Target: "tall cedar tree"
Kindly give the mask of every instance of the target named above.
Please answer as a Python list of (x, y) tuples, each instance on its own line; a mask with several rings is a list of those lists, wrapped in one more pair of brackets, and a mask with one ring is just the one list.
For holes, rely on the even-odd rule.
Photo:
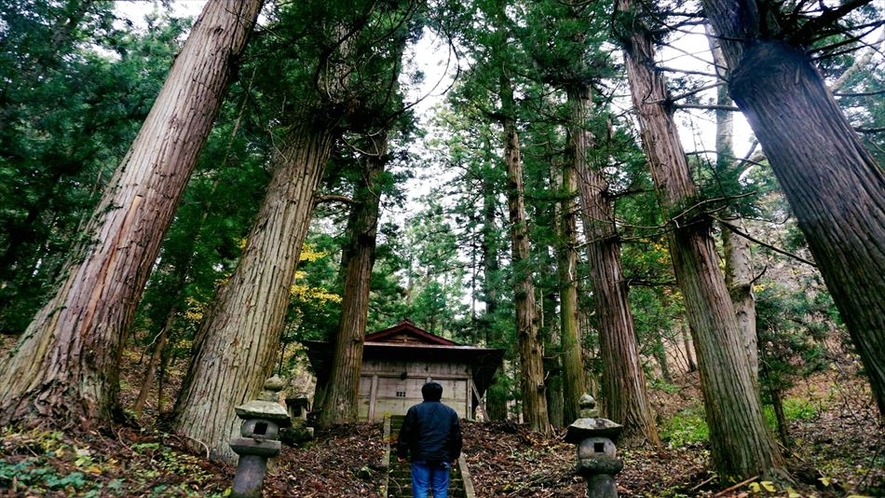
[[(880, 412), (885, 415), (885, 336), (885, 241), (885, 171), (862, 144), (827, 88), (804, 46), (825, 35), (835, 35), (834, 24), (853, 9), (868, 3), (862, 0), (823, 10), (819, 17), (795, 16), (766, 1), (746, 0), (703, 0), (703, 6), (721, 41), (723, 51), (732, 75), (729, 86), (732, 97), (746, 117), (762, 146), (780, 183), (863, 362)], [(804, 24), (793, 25), (795, 19), (805, 20)]]
[(50, 301), (39, 311), (11, 355), (0, 367), (0, 425), (14, 422), (35, 423), (47, 418), (61, 424), (93, 424), (107, 422), (117, 408), (119, 365), (123, 342), (166, 230), (212, 125), (235, 62), (244, 47), (262, 2), (258, 0), (213, 0), (207, 3), (189, 36), (143, 126), (116, 173), (85, 230), (83, 241), (65, 268), (66, 277)]
[(621, 443), (627, 447), (648, 444), (659, 446), (660, 440), (648, 394), (633, 318), (629, 303), (628, 288), (622, 272), (620, 239), (615, 226), (614, 207), (601, 166), (587, 157), (587, 149), (596, 145), (595, 140), (584, 128), (592, 102), (588, 85), (575, 84), (568, 89), (567, 96), (572, 111), (570, 145), (578, 173), (588, 257), (600, 343), (600, 355), (602, 359), (602, 405), (605, 416), (624, 425)]
[[(389, 40), (392, 34), (390, 17), (402, 18), (405, 14), (393, 4), (388, 12), (370, 2), (346, 8), (337, 4), (303, 2), (288, 6), (284, 14), (288, 23), (277, 26), (277, 34), (307, 32), (307, 39), (297, 42), (309, 45), (316, 55), (313, 71), (303, 72), (311, 63), (289, 61), (303, 70), (292, 77), (299, 81), (293, 88), (309, 89), (300, 95), (288, 95), (301, 106), (280, 119), (290, 128), (273, 160), (274, 172), (242, 257), (227, 285), (220, 290), (197, 335), (187, 376), (176, 404), (174, 426), (177, 432), (207, 445), (214, 459), (232, 462), (235, 457), (227, 443), (239, 424), (233, 407), (256, 396), (273, 367), (285, 319), (290, 289), (315, 202), (315, 196), (334, 145), (347, 126), (358, 128), (378, 113), (378, 80), (391, 73), (390, 57), (365, 57), (380, 40)], [(290, 88), (282, 81), (267, 84)]]
[[(318, 76), (310, 99), (304, 98), (303, 108), (292, 110), (282, 123), (288, 127), (283, 139), (272, 157), (273, 173), (241, 258), (233, 274), (218, 292), (196, 335), (188, 370), (175, 405), (173, 425), (176, 432), (208, 446), (211, 459), (235, 463), (236, 456), (227, 444), (238, 426), (234, 407), (255, 397), (270, 374), (279, 343), (289, 301), (289, 291), (313, 209), (314, 197), (333, 146), (340, 135), (346, 80), (351, 68), (347, 66), (354, 33), (335, 17), (335, 12), (323, 11), (327, 15), (309, 35), (316, 45), (334, 47), (326, 53), (326, 58), (313, 60)], [(299, 11), (286, 21), (304, 23)], [(296, 79), (311, 71), (301, 71)]]
[(585, 393), (584, 373), (581, 336), (578, 321), (578, 220), (579, 212), (577, 199), (578, 189), (577, 163), (578, 157), (570, 132), (568, 150), (570, 157), (563, 161), (561, 169), (560, 206), (560, 217), (558, 225), (558, 266), (560, 309), (560, 341), (562, 356), (563, 421), (566, 426), (579, 418), (579, 404), (581, 396)]
[(309, 223), (315, 192), (319, 185), (324, 165), (339, 134), (335, 123), (306, 119), (292, 129), (273, 158), (274, 170), (266, 195), (249, 236), (247, 245), (234, 273), (219, 291), (196, 336), (187, 375), (176, 403), (173, 426), (176, 432), (208, 446), (213, 459), (234, 462), (235, 456), (227, 445), (238, 424), (234, 407), (255, 397), (270, 374), (277, 351), (289, 300), (289, 290)]
[(364, 340), (368, 320), (371, 274), (374, 265), (381, 196), (380, 183), (387, 162), (388, 132), (381, 132), (367, 136), (368, 146), (362, 160), (363, 172), (356, 186), (347, 225), (347, 240), (342, 255), (342, 267), (344, 278), (341, 313), (336, 337), (330, 377), (324, 395), (319, 421), (320, 426), (327, 426), (338, 423), (355, 422), (358, 416), (358, 399)]
[(526, 213), (522, 162), (515, 116), (515, 104), (512, 87), (508, 75), (502, 74), (500, 78), (504, 148), (504, 161), (508, 172), (506, 193), (508, 201), (512, 263), (514, 270), (514, 300), (516, 315), (516, 325), (520, 366), (520, 386), (522, 397), (522, 412), (524, 421), (534, 430), (546, 433), (551, 430), (545, 393), (543, 358), (543, 344), (539, 336), (534, 283), (530, 264), (530, 240)]
[[(733, 208), (723, 213), (724, 221), (719, 224), (725, 265), (724, 269), (726, 282), (743, 338), (745, 350), (750, 363), (750, 372), (754, 382), (758, 381), (759, 361), (756, 322), (755, 298), (752, 290), (754, 277), (749, 241), (737, 232), (743, 231), (743, 220)], [(732, 104), (725, 85), (720, 85), (717, 89), (717, 104), (719, 108), (715, 111), (716, 125), (716, 158), (715, 169), (720, 183), (728, 188), (739, 185), (739, 179), (744, 170), (742, 162), (736, 161), (733, 150), (733, 118), (732, 111), (727, 109)], [(727, 81), (730, 74), (721, 52), (719, 41), (708, 33), (714, 64), (721, 79)], [(723, 195), (734, 195), (734, 192), (725, 191)]]
[(390, 130), (396, 123), (396, 118), (403, 110), (399, 81), (401, 70), (401, 62), (407, 43), (414, 34), (420, 32), (421, 24), (414, 22), (413, 9), (417, 4), (403, 2), (404, 11), (392, 10), (388, 19), (387, 48), (381, 52), (385, 54), (376, 84), (379, 91), (375, 92), (373, 100), (381, 112), (372, 113), (367, 107), (365, 114), (375, 116), (361, 125), (367, 129), (362, 134), (367, 143), (360, 161), (360, 176), (356, 183), (347, 224), (347, 241), (342, 254), (341, 266), (343, 277), (342, 307), (336, 334), (329, 381), (323, 392), (319, 423), (324, 426), (356, 421), (358, 417), (358, 400), (364, 341), (367, 327), (372, 274), (375, 258), (380, 207), (382, 176), (390, 158), (387, 153)]
[(716, 255), (711, 232), (712, 225), (708, 214), (688, 208), (695, 204), (695, 190), (673, 116), (667, 106), (669, 97), (662, 74), (654, 70), (654, 47), (651, 31), (644, 23), (650, 20), (628, 0), (617, 0), (615, 26), (624, 48), (625, 63), (633, 101), (640, 124), (642, 139), (660, 202), (670, 224), (668, 240), (675, 273), (683, 294), (699, 360), (701, 386), (705, 401), (706, 418), (710, 431), (713, 465), (723, 480), (739, 480), (760, 475), (779, 476), (785, 472), (785, 461), (764, 419), (758, 388), (753, 381), (739, 328)]
[[(551, 429), (547, 406), (543, 357), (543, 343), (539, 335), (534, 282), (530, 262), (530, 238), (526, 211), (522, 160), (517, 122), (517, 109), (509, 65), (502, 62), (498, 82), (498, 96), (501, 102), (499, 116), (503, 131), (504, 152), (503, 157), (507, 173), (506, 193), (509, 213), (512, 264), (514, 272), (514, 298), (517, 339), (520, 365), (520, 384), (523, 420), (533, 429), (548, 434)], [(503, 61), (509, 58), (507, 43), (509, 22), (506, 12), (506, 1), (495, 0), (490, 15), (493, 20), (497, 34), (492, 48), (499, 60)]]
[[(614, 221), (614, 207), (603, 171), (606, 161), (599, 159), (606, 154), (602, 143), (598, 143), (588, 130), (594, 111), (591, 83), (610, 75), (613, 70), (608, 55), (600, 49), (606, 30), (594, 25), (607, 20), (600, 5), (580, 4), (562, 4), (554, 2), (544, 10), (543, 27), (555, 22), (556, 39), (545, 43), (536, 43), (533, 57), (542, 69), (544, 79), (564, 90), (568, 110), (566, 156), (566, 164), (570, 165), (563, 174), (564, 181), (573, 175), (580, 192), (580, 206), (587, 243), (587, 250), (600, 342), (600, 356), (602, 360), (602, 382), (601, 401), (604, 415), (625, 425), (621, 440), (627, 446), (650, 444), (657, 446), (660, 442), (649, 400), (631, 311), (629, 307), (627, 286), (622, 274), (620, 245)], [(573, 339), (563, 325), (564, 382), (566, 413), (569, 417), (570, 402), (577, 403), (576, 380), (570, 380), (575, 368), (583, 368), (581, 363), (569, 358), (577, 353), (566, 347)], [(566, 293), (563, 292), (563, 315), (566, 309)]]

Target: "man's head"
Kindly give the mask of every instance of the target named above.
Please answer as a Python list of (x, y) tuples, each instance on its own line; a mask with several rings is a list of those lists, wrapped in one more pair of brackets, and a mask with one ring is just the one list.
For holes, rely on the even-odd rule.
[(425, 401), (440, 401), (442, 396), (443, 388), (439, 383), (435, 382), (427, 382), (422, 387), (422, 396)]

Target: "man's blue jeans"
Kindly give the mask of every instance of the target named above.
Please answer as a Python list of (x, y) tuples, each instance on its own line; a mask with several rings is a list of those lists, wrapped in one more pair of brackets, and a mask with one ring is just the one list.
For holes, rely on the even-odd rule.
[(450, 472), (449, 473), (450, 465), (448, 462), (441, 464), (430, 466), (425, 461), (417, 461), (411, 463), (412, 487), (412, 493), (414, 498), (428, 498), (428, 490), (432, 489), (433, 493), (433, 498), (448, 498), (448, 491)]

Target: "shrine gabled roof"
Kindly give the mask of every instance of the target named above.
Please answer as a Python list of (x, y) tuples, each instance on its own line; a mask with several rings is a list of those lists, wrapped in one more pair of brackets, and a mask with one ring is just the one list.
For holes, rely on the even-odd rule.
[(460, 344), (445, 338), (435, 335), (417, 327), (414, 323), (409, 320), (404, 320), (391, 327), (368, 335), (364, 338), (366, 343), (389, 343), (424, 345), (455, 346), (460, 346)]
[[(417, 327), (410, 320), (405, 320), (392, 327), (365, 336), (363, 359), (390, 361), (412, 360), (463, 363), (470, 365), (474, 382), (481, 395), (491, 383), (496, 370), (501, 367), (505, 350), (462, 345), (458, 343), (430, 333)], [(307, 350), (307, 355), (315, 374), (320, 382), (325, 383), (329, 377), (335, 345), (325, 341), (302, 341)]]

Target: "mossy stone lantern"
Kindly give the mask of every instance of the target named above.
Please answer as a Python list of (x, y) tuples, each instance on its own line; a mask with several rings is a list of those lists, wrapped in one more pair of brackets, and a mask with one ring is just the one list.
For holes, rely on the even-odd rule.
[(588, 492), (587, 496), (591, 498), (617, 498), (617, 488), (613, 477), (623, 469), (623, 462), (617, 458), (615, 442), (622, 431), (623, 426), (605, 418), (597, 417), (580, 418), (568, 427), (565, 441), (577, 445), (578, 460), (575, 472), (586, 479)]
[(273, 376), (264, 383), (264, 389), (256, 399), (234, 408), (237, 416), (243, 420), (240, 433), (242, 437), (233, 438), (230, 443), (230, 447), (239, 457), (231, 496), (238, 498), (257, 498), (261, 496), (261, 491), (267, 467), (267, 459), (278, 455), (282, 447), (279, 438), (280, 429), (291, 425), (291, 420), (285, 407), (279, 403), (279, 393), (283, 387), (283, 381), (277, 376)]

